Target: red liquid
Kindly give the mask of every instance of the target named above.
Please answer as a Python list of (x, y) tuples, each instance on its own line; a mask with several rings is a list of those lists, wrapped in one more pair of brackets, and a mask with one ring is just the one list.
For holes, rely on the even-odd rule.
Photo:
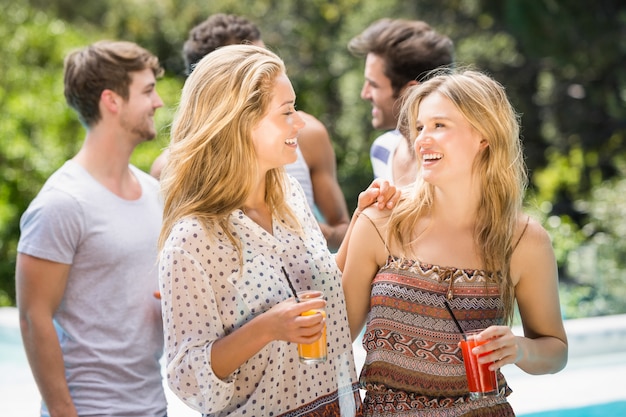
[[(468, 384), (470, 393), (482, 393), (492, 395), (497, 393), (497, 380), (495, 371), (489, 370), (490, 363), (480, 364), (477, 362), (479, 355), (475, 355), (471, 353), (472, 349), (487, 342), (488, 341), (477, 341), (473, 339), (462, 340), (461, 345)], [(481, 398), (481, 394), (472, 397)], [(489, 353), (486, 353), (479, 356), (484, 356)]]

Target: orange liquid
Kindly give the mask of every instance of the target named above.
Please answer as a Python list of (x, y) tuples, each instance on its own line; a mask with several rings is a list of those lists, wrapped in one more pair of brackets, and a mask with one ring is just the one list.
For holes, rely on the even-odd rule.
[[(325, 324), (321, 337), (317, 341), (310, 344), (298, 344), (298, 352), (301, 362), (306, 363), (324, 362), (327, 357), (327, 347), (326, 326)], [(305, 316), (321, 313), (326, 318), (326, 314), (324, 311), (312, 310), (308, 310), (300, 315)]]

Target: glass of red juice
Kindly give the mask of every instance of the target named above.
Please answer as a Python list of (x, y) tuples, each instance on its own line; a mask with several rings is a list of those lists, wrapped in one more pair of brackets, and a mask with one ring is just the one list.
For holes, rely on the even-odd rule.
[(486, 355), (491, 352), (484, 353), (480, 355), (475, 355), (470, 351), (475, 347), (487, 343), (487, 340), (476, 341), (476, 336), (485, 329), (479, 329), (466, 332), (467, 340), (462, 339), (460, 343), (462, 351), (464, 363), (469, 389), (470, 399), (474, 400), (486, 397), (495, 396), (499, 395), (497, 382), (496, 371), (489, 370), (489, 367), (493, 362), (478, 364), (478, 357)]

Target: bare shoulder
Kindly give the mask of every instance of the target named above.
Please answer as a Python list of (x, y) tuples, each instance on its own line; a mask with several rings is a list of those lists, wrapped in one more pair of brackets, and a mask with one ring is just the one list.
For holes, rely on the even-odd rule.
[(513, 281), (516, 285), (524, 275), (524, 281), (532, 282), (536, 280), (543, 280), (546, 276), (557, 277), (555, 254), (552, 245), (551, 237), (543, 226), (535, 219), (524, 214), (519, 217), (513, 244), (514, 244), (511, 262), (511, 272)]
[(160, 178), (163, 168), (166, 164), (169, 153), (168, 149), (166, 148), (153, 162), (150, 169), (150, 175), (157, 179), (161, 179)]
[(551, 245), (551, 239), (548, 233), (541, 223), (531, 216), (524, 214), (519, 214), (517, 222), (516, 231), (514, 237), (514, 242), (517, 242), (517, 246), (521, 249), (525, 247), (531, 247), (537, 245)]
[(380, 230), (385, 227), (393, 210), (387, 208), (379, 209), (375, 204), (364, 209), (359, 216), (359, 220), (363, 220), (374, 225)]
[(350, 239), (350, 247), (354, 249), (365, 259), (372, 259), (377, 268), (385, 264), (389, 252), (387, 248), (386, 239), (388, 220), (392, 211), (388, 209), (379, 209), (375, 206), (370, 206), (360, 213), (355, 224), (353, 233)]

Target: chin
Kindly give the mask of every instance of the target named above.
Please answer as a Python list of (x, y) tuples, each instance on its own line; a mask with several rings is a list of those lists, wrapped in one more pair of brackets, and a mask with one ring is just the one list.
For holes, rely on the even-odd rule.
[(372, 119), (372, 125), (374, 129), (379, 130), (390, 130), (396, 127), (390, 127), (384, 123), (379, 120), (374, 119), (373, 121)]

